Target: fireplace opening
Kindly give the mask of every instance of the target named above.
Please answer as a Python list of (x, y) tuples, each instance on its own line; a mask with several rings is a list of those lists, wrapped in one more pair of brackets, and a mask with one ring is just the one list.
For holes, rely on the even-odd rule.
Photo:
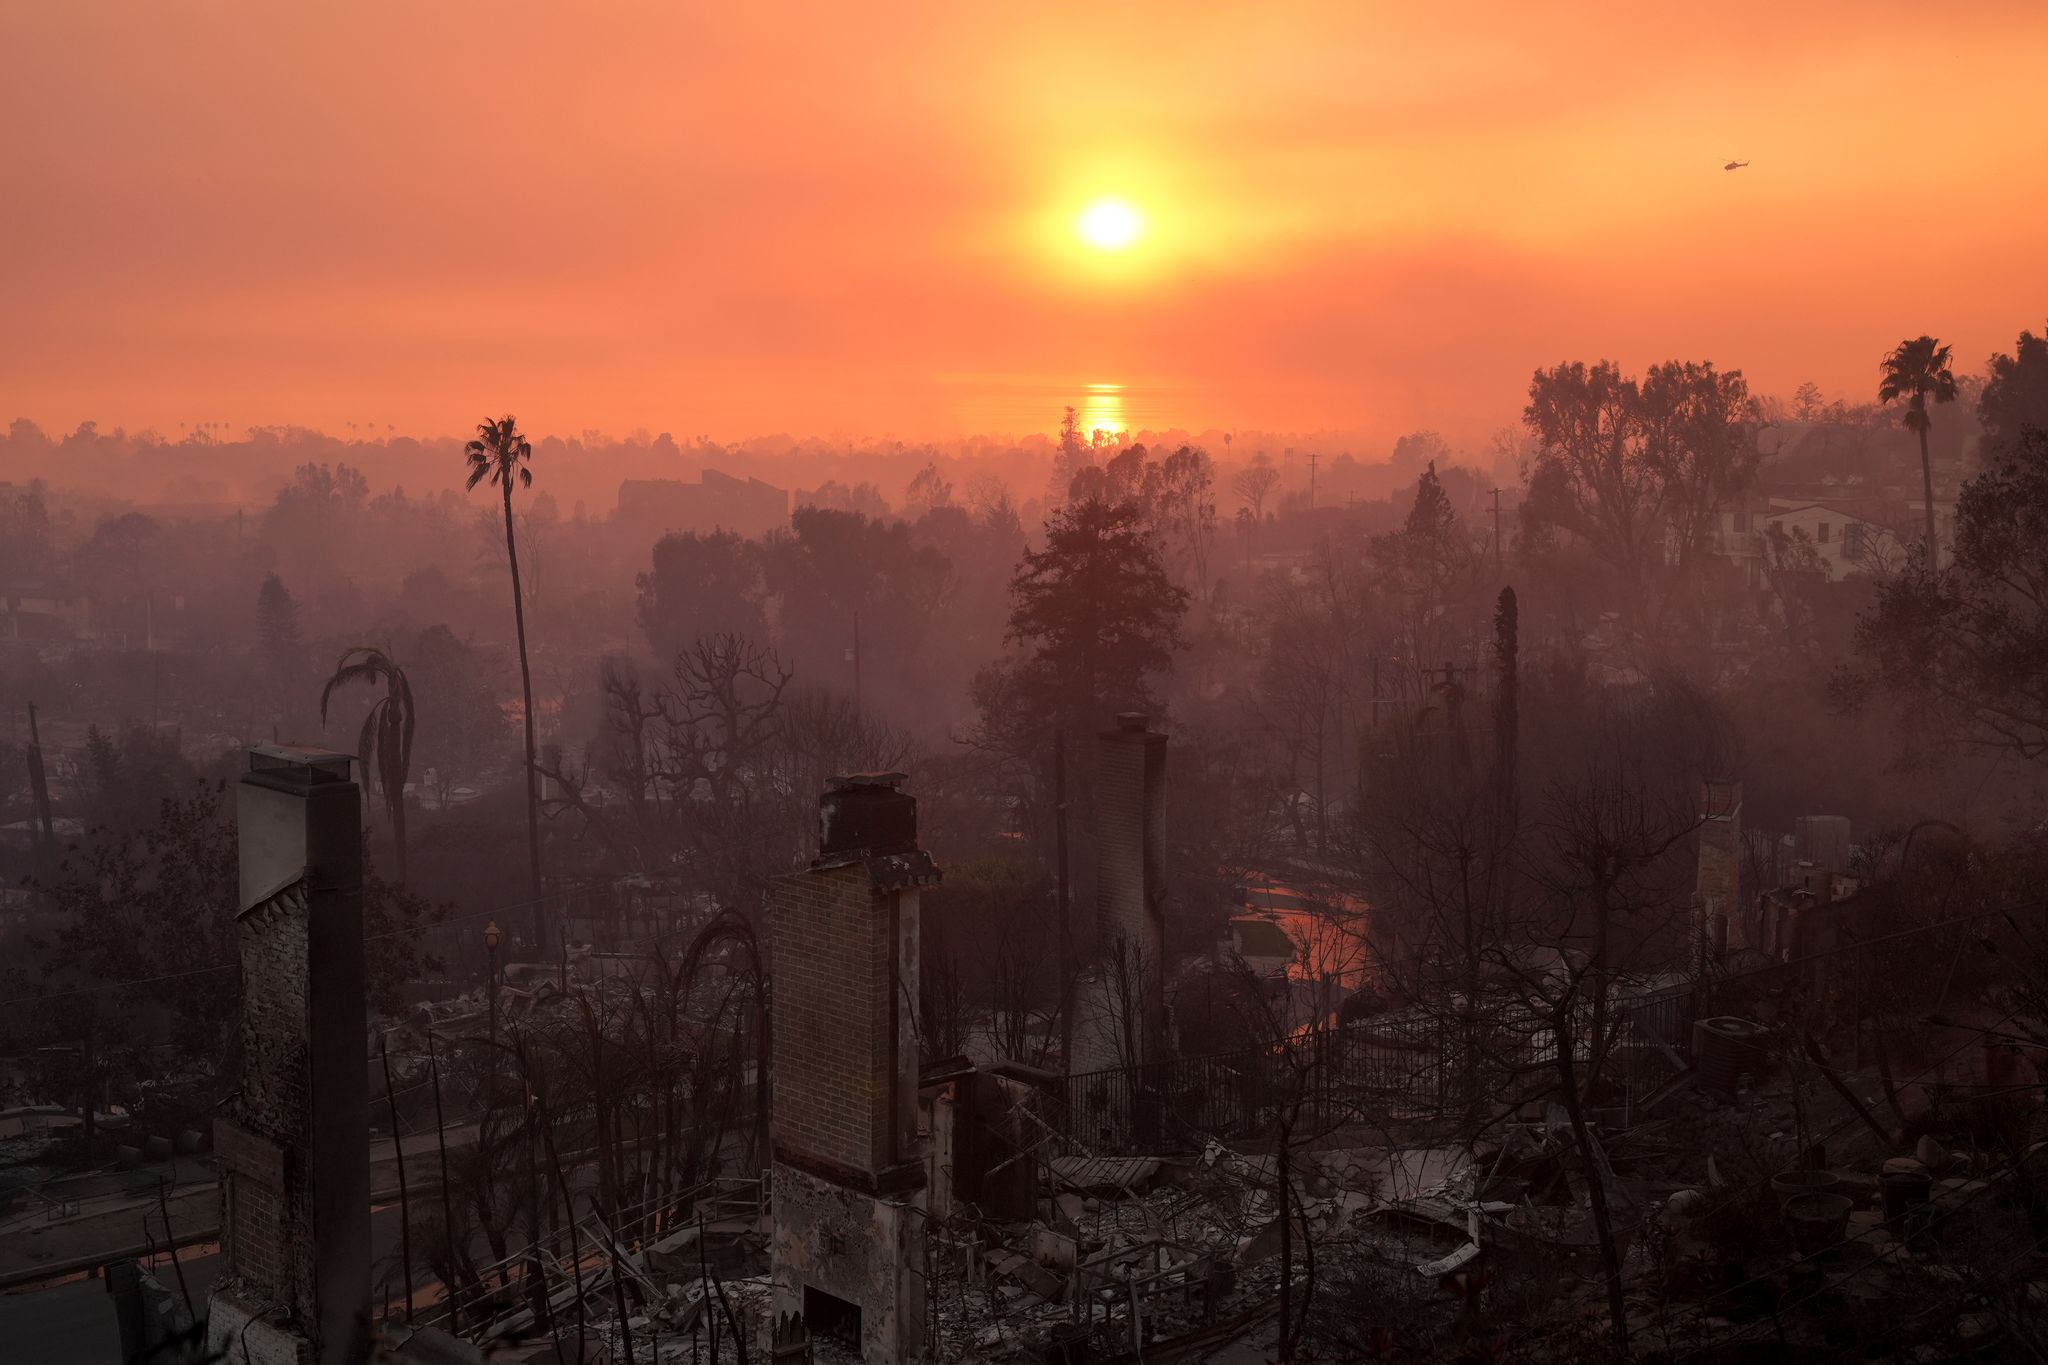
[(857, 1353), (861, 1346), (861, 1310), (857, 1305), (807, 1284), (804, 1291), (804, 1318), (807, 1332), (813, 1339), (828, 1338), (850, 1347)]

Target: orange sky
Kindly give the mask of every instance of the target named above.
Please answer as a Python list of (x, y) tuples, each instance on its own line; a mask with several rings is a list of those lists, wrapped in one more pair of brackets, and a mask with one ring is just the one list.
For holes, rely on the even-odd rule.
[[(1393, 433), (1427, 425), (1473, 439), (1514, 418), (1531, 368), (1566, 358), (1710, 358), (1780, 392), (1806, 378), (1861, 398), (1881, 352), (1907, 333), (1937, 332), (1970, 367), (2048, 316), (2048, 6), (2034, 0), (1553, 4), (893, 4), (563, 3), (559, 0), (353, 0), (318, 7), (261, 0), (0, 0), (0, 422), (21, 414), (49, 426), (387, 422), (415, 434), (451, 433), (508, 406), (532, 432), (644, 428), (723, 438), (770, 432), (926, 435), (1052, 427), (1059, 398), (1091, 382), (1133, 385), (1144, 417), (1176, 425)], [(1089, 253), (1069, 231), (1074, 214), (1104, 193), (1127, 198), (1147, 215), (1149, 236), (1115, 257)]]

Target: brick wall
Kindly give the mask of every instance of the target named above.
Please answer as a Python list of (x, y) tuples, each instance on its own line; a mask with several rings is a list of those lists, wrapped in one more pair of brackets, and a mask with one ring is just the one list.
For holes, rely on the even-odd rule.
[(894, 1163), (890, 1139), (891, 1078), (897, 1062), (891, 1050), (895, 955), (889, 895), (876, 889), (863, 863), (813, 870), (779, 879), (773, 898), (774, 1002), (772, 1013), (772, 1110), (777, 1150), (857, 1172), (875, 1173)]

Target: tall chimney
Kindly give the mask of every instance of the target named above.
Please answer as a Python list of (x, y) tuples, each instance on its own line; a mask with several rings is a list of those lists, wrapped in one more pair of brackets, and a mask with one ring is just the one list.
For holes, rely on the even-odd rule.
[(1135, 1060), (1144, 1063), (1163, 1060), (1167, 1043), (1164, 838), (1164, 801), (1167, 736), (1149, 729), (1144, 713), (1129, 712), (1116, 715), (1116, 728), (1098, 734), (1097, 819), (1097, 945), (1105, 969), (1136, 977), (1121, 984), (1139, 988), (1139, 1037), (1130, 1040)]
[(1740, 898), (1741, 874), (1741, 782), (1730, 780), (1707, 780), (1702, 787), (1700, 801), (1700, 837), (1695, 900), (1698, 919), (1697, 935), (1708, 960), (1724, 952), (1739, 953), (1748, 947)]
[(361, 791), (350, 775), (352, 756), (315, 749), (256, 746), (238, 789), (239, 906), (237, 932), (243, 987), (241, 1086), (216, 1121), (216, 1153), (222, 1169), (222, 1275), (209, 1305), (208, 1342), (227, 1355), (294, 1360), (334, 1365), (361, 1360), (367, 1349), (370, 1273), (366, 985), (363, 929)]
[(903, 773), (835, 777), (820, 802), (820, 853), (807, 870), (776, 880), (771, 905), (775, 995), (771, 1018), (774, 1234), (772, 1248), (777, 1313), (810, 1313), (824, 1299), (858, 1309), (863, 1357), (892, 1361), (924, 1358), (925, 1151), (918, 1137), (918, 1004), (921, 889), (939, 882), (939, 870), (917, 843), (916, 800), (900, 790)]

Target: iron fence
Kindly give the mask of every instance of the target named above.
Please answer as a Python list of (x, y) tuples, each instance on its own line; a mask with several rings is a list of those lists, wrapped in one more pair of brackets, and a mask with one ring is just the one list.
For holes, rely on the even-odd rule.
[[(1190, 1145), (1206, 1139), (1239, 1140), (1270, 1134), (1284, 1116), (1298, 1131), (1327, 1130), (1369, 1115), (1434, 1114), (1502, 1093), (1516, 1076), (1555, 1062), (1555, 1041), (1548, 1023), (1536, 1010), (1479, 1011), (1468, 1017), (1412, 1012), (1299, 1033), (1285, 1044), (1098, 1070), (1066, 1077), (1057, 1125), (1063, 1135), (1097, 1154), (1119, 1154)], [(1702, 1002), (1689, 985), (1620, 998), (1611, 1005), (1606, 1043), (1607, 1070), (1624, 1103), (1638, 1100), (1689, 1061), (1692, 1023)], [(1580, 1006), (1570, 1024), (1579, 1057), (1592, 1052), (1591, 1006)]]

